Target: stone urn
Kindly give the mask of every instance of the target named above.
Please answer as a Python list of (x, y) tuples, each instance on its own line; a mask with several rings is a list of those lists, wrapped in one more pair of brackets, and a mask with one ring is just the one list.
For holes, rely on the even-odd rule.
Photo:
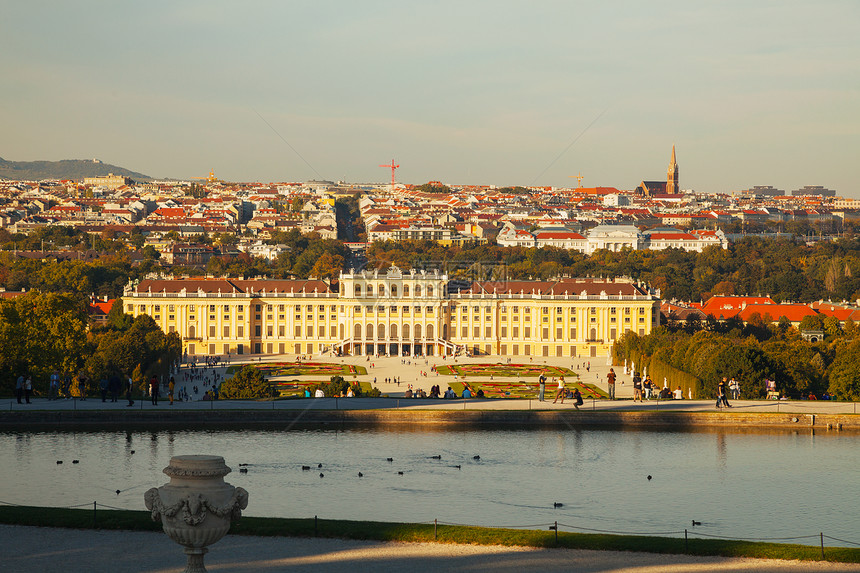
[(171, 457), (169, 465), (162, 471), (171, 478), (169, 483), (159, 488), (152, 488), (144, 494), (145, 505), (152, 513), (153, 522), (161, 518), (164, 531), (172, 540), (184, 547), (187, 558), (186, 573), (205, 572), (204, 557), (208, 546), (218, 541), (228, 532), (231, 522), (241, 517), (241, 510), (246, 508), (248, 503), (248, 492), (240, 487), (235, 487), (224, 481), (224, 476), (231, 472), (223, 457), (207, 455), (184, 455)]

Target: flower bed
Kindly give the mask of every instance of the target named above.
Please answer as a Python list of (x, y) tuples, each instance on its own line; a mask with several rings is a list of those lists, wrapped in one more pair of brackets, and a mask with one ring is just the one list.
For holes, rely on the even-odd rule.
[[(281, 362), (250, 364), (256, 369), (260, 370), (264, 376), (271, 377), (313, 375), (341, 376), (358, 375), (365, 375), (367, 372), (365, 367), (346, 364), (313, 362), (297, 362), (293, 363)], [(228, 375), (239, 370), (245, 365), (231, 365), (227, 370)]]
[[(528, 382), (488, 381), (466, 380), (468, 381), (449, 384), (460, 396), (465, 385), (469, 386), (474, 397), (478, 390), (483, 390), (485, 397), (490, 398), (525, 399), (537, 399), (539, 390), (537, 382)], [(584, 399), (604, 399), (608, 398), (607, 394), (594, 385), (581, 382), (577, 380), (573, 382), (573, 387), (567, 380), (566, 389), (572, 392), (574, 388), (578, 388)], [(556, 391), (556, 387), (548, 383), (546, 389), (545, 398), (553, 399)]]
[(498, 364), (449, 364), (435, 367), (440, 375), (477, 376), (517, 377), (524, 378), (532, 377), (537, 378), (543, 373), (549, 378), (563, 376), (575, 376), (574, 372), (568, 368), (536, 364)]

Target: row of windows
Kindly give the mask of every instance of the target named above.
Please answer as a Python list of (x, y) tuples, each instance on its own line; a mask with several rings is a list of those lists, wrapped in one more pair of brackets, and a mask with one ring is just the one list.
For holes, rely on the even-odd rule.
[(418, 339), (422, 338), (422, 332), (426, 334), (426, 338), (433, 338), (435, 332), (434, 325), (430, 324), (422, 329), (422, 325), (418, 324), (414, 325), (404, 324), (400, 330), (396, 324), (388, 326), (387, 331), (385, 324), (381, 323), (375, 326), (372, 324), (367, 324), (364, 328), (358, 324), (354, 325), (353, 338), (361, 341), (363, 333), (365, 339), (370, 340), (374, 339), (374, 331), (377, 339), (386, 339), (386, 330), (388, 333), (388, 338), (393, 339), (408, 339), (413, 338)]
[[(306, 311), (313, 312), (315, 306), (321, 312), (325, 312), (327, 306), (330, 312), (336, 312), (337, 305), (308, 305), (304, 305)], [(480, 310), (481, 306), (460, 306), (460, 314), (466, 314), (470, 308), (477, 315)], [(233, 307), (229, 305), (223, 305), (223, 309), (226, 314), (233, 308), (237, 308), (239, 313), (243, 313), (244, 307)], [(357, 305), (353, 309), (359, 314), (363, 308), (367, 311), (371, 311), (373, 307), (364, 307)], [(547, 316), (550, 312), (550, 307), (541, 307), (541, 313)], [(632, 312), (631, 307), (623, 307), (623, 313), (629, 316)], [(598, 307), (589, 307), (588, 314), (597, 314)], [(153, 307), (153, 312), (161, 312), (161, 305), (156, 303)], [(168, 312), (175, 312), (174, 304), (165, 305)], [(555, 314), (563, 314), (564, 307), (555, 307)], [(531, 314), (531, 307), (523, 307), (523, 313), (527, 315)], [(263, 304), (256, 304), (255, 308), (256, 312), (262, 312)], [(209, 305), (209, 313), (216, 313), (216, 305)], [(617, 314), (617, 307), (609, 307), (609, 314)], [(275, 305), (267, 304), (266, 309), (270, 314), (273, 310)], [(519, 312), (519, 306), (513, 306), (509, 308), (515, 314)], [(641, 315), (646, 313), (646, 307), (639, 307), (638, 311)], [(133, 304), (128, 304), (126, 309), (129, 313), (133, 312)], [(146, 305), (140, 304), (139, 312), (146, 312)], [(492, 307), (483, 307), (486, 314), (491, 314)], [(507, 313), (509, 307), (501, 307), (500, 310), (503, 315)], [(285, 312), (285, 305), (281, 304), (278, 308), (278, 312)], [(409, 312), (410, 306), (402, 306), (402, 312)], [(295, 311), (300, 312), (303, 305), (295, 305)], [(397, 310), (398, 306), (389, 306), (392, 312)], [(376, 308), (380, 312), (384, 311), (385, 307), (381, 306)], [(421, 306), (414, 306), (415, 311), (420, 312)], [(432, 312), (433, 307), (427, 307), (427, 312)], [(344, 311), (344, 306), (340, 305), (340, 311)], [(189, 312), (195, 312), (193, 305)], [(577, 309), (569, 307), (572, 312)]]
[[(371, 314), (375, 312), (380, 313), (386, 312), (386, 307), (384, 306), (370, 307), (354, 306), (354, 315)], [(423, 308), (419, 306), (412, 307), (406, 306), (401, 307), (395, 306), (389, 306), (387, 309), (390, 313), (397, 313), (399, 309), (404, 314), (409, 314), (411, 310), (416, 314), (421, 314)], [(435, 307), (429, 306), (424, 309), (428, 314), (432, 314)]]
[[(362, 289), (362, 285), (355, 285), (353, 294), (357, 297), (361, 297), (363, 292), (368, 296), (374, 296), (374, 288), (372, 284), (368, 284), (364, 290)], [(376, 290), (377, 296), (386, 296), (386, 288), (385, 284), (379, 284)], [(413, 292), (413, 296), (418, 297), (422, 296), (422, 289), (421, 285), (415, 285)], [(427, 297), (433, 297), (435, 287), (428, 285), (424, 291)], [(390, 285), (390, 296), (398, 296), (398, 289), (397, 285)], [(410, 286), (407, 284), (403, 286), (403, 297), (410, 297)]]

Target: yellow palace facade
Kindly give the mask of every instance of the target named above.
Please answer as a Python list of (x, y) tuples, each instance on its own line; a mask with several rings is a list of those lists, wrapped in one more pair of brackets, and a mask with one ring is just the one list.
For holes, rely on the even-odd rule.
[(423, 356), (461, 353), (504, 356), (605, 357), (615, 340), (628, 330), (647, 335), (659, 322), (659, 296), (645, 286), (628, 279), (567, 278), (547, 281), (452, 281), (438, 272), (386, 270), (343, 273), (333, 286), (318, 280), (289, 280), (209, 278), (201, 279), (148, 278), (126, 288), (122, 299), (125, 312), (134, 316), (148, 313), (165, 332), (177, 332), (183, 338), (183, 351), (189, 355), (321, 354)]

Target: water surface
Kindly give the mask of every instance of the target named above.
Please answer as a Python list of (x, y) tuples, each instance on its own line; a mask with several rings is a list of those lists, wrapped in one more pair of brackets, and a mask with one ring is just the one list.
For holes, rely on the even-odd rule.
[[(234, 470), (226, 480), (251, 492), (247, 515), (417, 522), (431, 521), (492, 526), (544, 526), (556, 521), (565, 526), (621, 532), (649, 533), (694, 531), (738, 538), (784, 538), (820, 533), (860, 543), (860, 456), (855, 435), (805, 432), (754, 433), (586, 430), (432, 430), (411, 428), (399, 430), (319, 430), (32, 432), (0, 433), (0, 502), (57, 506), (99, 503), (119, 508), (143, 509), (143, 493), (150, 487), (162, 485), (169, 479), (161, 472), (173, 454), (220, 454)], [(248, 473), (239, 473), (239, 464), (248, 464)], [(701, 527), (691, 528), (691, 520), (703, 522)]]

